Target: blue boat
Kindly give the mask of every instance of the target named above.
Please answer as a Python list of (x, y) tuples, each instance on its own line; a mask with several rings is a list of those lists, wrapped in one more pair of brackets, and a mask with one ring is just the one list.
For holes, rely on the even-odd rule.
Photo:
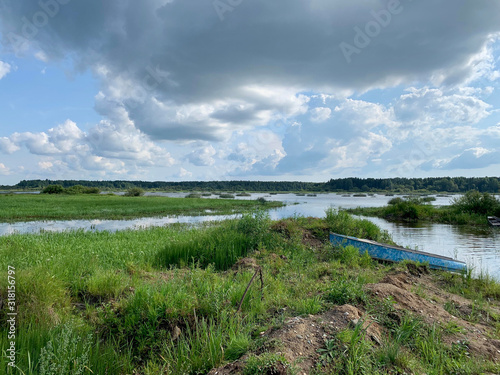
[(466, 272), (467, 266), (464, 262), (440, 255), (409, 249), (398, 246), (383, 244), (374, 241), (336, 234), (330, 232), (330, 242), (335, 246), (352, 246), (358, 248), (361, 254), (367, 252), (372, 258), (385, 261), (396, 262), (405, 260), (416, 261), (422, 263), (428, 263), (430, 268), (450, 271), (455, 272)]

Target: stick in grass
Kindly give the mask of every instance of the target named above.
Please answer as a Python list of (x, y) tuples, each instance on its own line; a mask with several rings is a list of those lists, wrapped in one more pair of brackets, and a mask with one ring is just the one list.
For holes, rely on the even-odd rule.
[(258, 273), (260, 273), (261, 285), (261, 292), (263, 289), (263, 281), (262, 270), (260, 266), (255, 272), (252, 278), (248, 284), (244, 293), (239, 303), (237, 310), (235, 314), (239, 312), (243, 303), (245, 297), (251, 285)]

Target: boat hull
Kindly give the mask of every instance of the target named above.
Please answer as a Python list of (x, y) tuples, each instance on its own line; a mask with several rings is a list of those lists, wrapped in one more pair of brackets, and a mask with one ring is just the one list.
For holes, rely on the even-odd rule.
[(385, 261), (396, 262), (407, 260), (423, 263), (428, 263), (430, 268), (458, 272), (466, 272), (467, 268), (466, 263), (450, 258), (417, 250), (407, 249), (402, 247), (383, 244), (373, 241), (331, 233), (330, 234), (330, 242), (335, 246), (352, 246), (358, 248), (361, 254), (367, 252), (372, 258)]
[(500, 218), (492, 216), (491, 216), (487, 218), (490, 225), (496, 227), (500, 227)]

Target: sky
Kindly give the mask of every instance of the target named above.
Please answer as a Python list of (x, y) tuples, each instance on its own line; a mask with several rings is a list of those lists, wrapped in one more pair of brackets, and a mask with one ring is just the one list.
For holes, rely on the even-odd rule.
[(377, 177), (500, 176), (500, 0), (142, 0), (0, 0), (0, 184), (13, 184), (25, 179), (144, 180), (178, 181), (197, 180), (282, 180), (321, 181), (345, 177)]

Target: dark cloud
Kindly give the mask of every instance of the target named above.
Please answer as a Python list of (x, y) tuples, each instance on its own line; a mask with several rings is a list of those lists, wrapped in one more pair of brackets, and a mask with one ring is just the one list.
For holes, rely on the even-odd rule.
[[(356, 47), (356, 27), (363, 30), (378, 19), (373, 14), (384, 14), (395, 0), (381, 0), (361, 3), (343, 0), (318, 0), (310, 3), (300, 0), (244, 1), (221, 21), (211, 1), (124, 1), (72, 0), (66, 5), (59, 5), (60, 11), (32, 38), (49, 57), (61, 57), (73, 52), (77, 64), (87, 65), (104, 64), (111, 70), (107, 76), (111, 79), (119, 74), (127, 74), (138, 82), (143, 81), (147, 66), (160, 67), (179, 85), (159, 85), (153, 90), (163, 97), (180, 102), (202, 100), (229, 95), (241, 86), (258, 83), (286, 86), (293, 85), (310, 89), (341, 87), (360, 89), (418, 77), (429, 77), (437, 70), (446, 70), (445, 81), (455, 82), (465, 79), (471, 68), (468, 64), (470, 57), (481, 49), (489, 34), (500, 31), (500, 2), (486, 0), (400, 1), (399, 14), (392, 14), (386, 25), (373, 30), (366, 47)], [(22, 35), (24, 20), (31, 20), (40, 9), (38, 2), (5, 0), (8, 11), (2, 19), (3, 42), (7, 46), (9, 31)], [(342, 41), (360, 49), (348, 64), (339, 46)]]
[[(212, 0), (105, 0), (1, 0), (0, 29), (3, 47), (22, 56), (42, 52), (48, 62), (71, 60), (76, 72), (90, 70), (101, 84), (94, 108), (109, 121), (96, 126), (89, 134), (100, 138), (91, 142), (81, 134), (73, 142), (84, 142), (94, 153), (84, 153), (88, 165), (99, 165), (100, 157), (132, 160), (139, 157), (143, 164), (155, 163), (155, 155), (163, 153), (155, 141), (192, 141), (211, 142), (189, 154), (175, 157), (200, 167), (216, 165), (221, 160), (238, 163), (242, 173), (253, 170), (260, 173), (285, 173), (362, 166), (388, 152), (395, 161), (398, 149), (390, 149), (407, 141), (408, 137), (418, 139), (432, 138), (436, 127), (449, 135), (463, 125), (473, 126), (490, 115), (493, 109), (477, 95), (462, 93), (455, 88), (480, 76), (481, 63), (492, 58), (485, 55), (486, 46), (500, 31), (500, 2), (488, 0), (376, 0), (365, 2), (346, 0), (260, 0), (244, 1), (222, 14), (217, 11)], [(418, 87), (385, 106), (338, 96), (335, 103), (311, 104), (316, 97), (407, 85)], [(13, 138), (0, 138), (0, 150), (13, 153), (22, 145), (43, 155), (56, 155), (69, 144), (42, 134), (21, 133)], [(487, 155), (479, 156), (465, 150), (489, 141), (477, 135), (473, 142), (457, 134), (442, 161), (460, 154), (447, 165), (449, 169), (461, 165), (482, 165)], [(261, 139), (230, 141), (259, 130), (275, 131), (269, 146)], [(136, 139), (148, 152), (144, 153), (128, 144)], [(277, 121), (284, 124), (282, 129), (272, 128)], [(429, 160), (425, 154), (418, 166)], [(409, 159), (406, 164), (412, 167), (417, 164)], [(240, 149), (235, 144), (246, 143)], [(493, 145), (487, 149), (497, 152)]]

